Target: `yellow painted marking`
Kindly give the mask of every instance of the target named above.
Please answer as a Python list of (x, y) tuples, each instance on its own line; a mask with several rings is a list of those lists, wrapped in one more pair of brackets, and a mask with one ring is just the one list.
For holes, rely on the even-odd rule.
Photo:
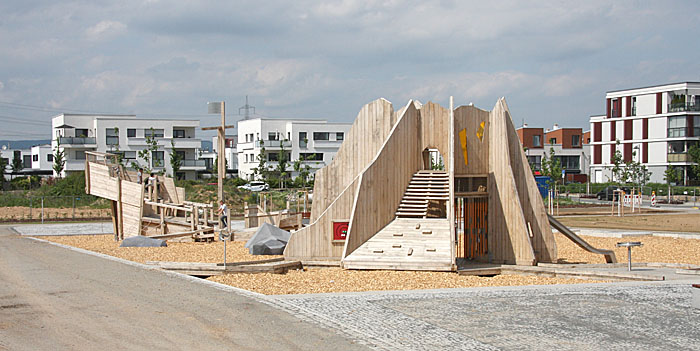
[(485, 128), (485, 122), (482, 121), (477, 131), (476, 136), (480, 139), (478, 140), (483, 141), (484, 132)]
[(463, 152), (464, 160), (465, 165), (468, 165), (467, 146), (467, 140), (466, 129), (462, 129), (459, 133), (459, 135), (461, 146)]

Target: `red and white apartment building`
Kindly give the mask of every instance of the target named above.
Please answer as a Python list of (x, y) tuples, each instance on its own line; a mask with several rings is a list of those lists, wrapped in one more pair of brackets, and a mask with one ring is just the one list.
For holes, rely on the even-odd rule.
[(590, 160), (589, 149), (587, 145), (590, 140), (589, 132), (583, 132), (582, 128), (560, 128), (557, 123), (550, 129), (528, 127), (526, 124), (515, 130), (525, 150), (526, 155), (533, 171), (537, 174), (541, 169), (541, 165), (543, 157), (551, 157), (551, 151), (554, 150), (554, 157), (560, 160), (567, 182), (579, 182), (583, 183), (588, 181), (588, 169), (590, 165)]
[(607, 92), (605, 101), (606, 115), (590, 116), (591, 140), (590, 146), (592, 158), (591, 169), (591, 181), (600, 183), (614, 180), (611, 171), (611, 160), (616, 150), (620, 150), (624, 161), (638, 161), (645, 165), (651, 173), (651, 182), (664, 182), (664, 171), (670, 166), (680, 168), (683, 172), (683, 184), (688, 184), (691, 179), (690, 160), (687, 152), (690, 146), (698, 142), (700, 135), (700, 82), (683, 82), (678, 83)]

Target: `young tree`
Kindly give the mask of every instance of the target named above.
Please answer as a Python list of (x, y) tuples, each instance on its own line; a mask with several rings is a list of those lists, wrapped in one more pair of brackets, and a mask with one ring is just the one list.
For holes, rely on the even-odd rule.
[(620, 145), (619, 139), (616, 139), (615, 151), (612, 157), (611, 162), (613, 165), (612, 169), (611, 169), (613, 177), (613, 181), (623, 183), (627, 180), (627, 174), (626, 167), (624, 163), (622, 154), (617, 146)]
[(276, 172), (279, 178), (279, 187), (284, 188), (286, 187), (287, 170), (289, 163), (288, 155), (284, 146), (283, 141), (280, 141), (280, 150), (278, 153), (278, 159), (277, 163)]
[[(145, 149), (138, 151), (138, 156), (145, 161), (144, 172), (148, 174), (152, 172), (152, 168), (162, 167), (161, 160), (152, 160), (152, 156), (154, 152), (158, 151), (158, 142), (155, 136), (155, 130), (151, 126), (150, 130), (150, 134), (145, 137), (145, 141), (147, 146)], [(139, 167), (139, 163), (132, 162), (132, 167), (137, 168)], [(133, 167), (135, 163), (136, 167)]]
[(23, 163), (21, 158), (13, 158), (10, 165), (12, 171), (12, 175), (13, 175), (19, 172), (24, 168)]
[(697, 143), (693, 143), (688, 150), (688, 155), (692, 163), (691, 168), (692, 172), (696, 179), (700, 179), (700, 147)]
[(172, 139), (171, 138), (170, 144), (171, 142), (170, 164), (171, 162), (172, 174), (173, 178), (176, 178), (178, 173), (182, 166), (182, 157), (176, 152), (174, 143)]
[(0, 185), (3, 185), (5, 181), (5, 179), (4, 177), (6, 169), (7, 163), (6, 159), (2, 157), (2, 153), (0, 150)]
[(550, 148), (550, 153), (548, 157), (546, 154), (542, 157), (541, 166), (541, 171), (542, 175), (550, 177), (550, 181), (547, 182), (550, 187), (554, 185), (559, 182), (562, 177), (562, 173), (563, 167), (562, 167), (560, 159), (555, 157), (555, 152), (554, 148)]
[(302, 188), (307, 186), (307, 180), (310, 173), (311, 168), (308, 164), (304, 164), (305, 158), (301, 157), (293, 162), (293, 167), (294, 171), (298, 172), (298, 176), (294, 180), (295, 185)]
[(670, 204), (671, 194), (671, 183), (676, 184), (680, 181), (681, 177), (681, 174), (680, 169), (678, 169), (673, 166), (667, 166), (667, 168), (664, 173), (664, 179), (666, 180), (668, 188), (668, 200)]
[(58, 177), (60, 178), (63, 171), (65, 167), (65, 156), (64, 152), (60, 147), (60, 138), (56, 137), (56, 147), (54, 151), (53, 158), (54, 162), (52, 168)]
[[(264, 146), (260, 149), (260, 153), (256, 157), (258, 163), (257, 167), (253, 168), (253, 172), (255, 179), (264, 181), (269, 183), (270, 177), (270, 170), (266, 164), (267, 160), (267, 156), (265, 148)], [(263, 145), (263, 141), (261, 139), (260, 143), (261, 147)]]

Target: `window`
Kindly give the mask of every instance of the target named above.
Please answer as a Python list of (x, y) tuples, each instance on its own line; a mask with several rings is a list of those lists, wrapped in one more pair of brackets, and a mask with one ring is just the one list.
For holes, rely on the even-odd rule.
[(245, 154), (245, 161), (246, 163), (249, 162), (248, 154)]
[(136, 136), (136, 129), (127, 129), (127, 137), (130, 138), (135, 138)]
[(75, 151), (75, 159), (78, 160), (85, 160), (86, 158), (86, 156), (85, 151), (79, 150), (80, 151)]
[(336, 135), (336, 140), (339, 141), (343, 141), (344, 139), (344, 133), (342, 132), (337, 132)]
[(39, 155), (37, 154), (33, 155), (32, 156), (32, 161), (34, 162), (38, 162), (39, 160)]
[(686, 136), (686, 116), (679, 116), (677, 117), (668, 117), (668, 138), (677, 137), (682, 137)]
[(106, 134), (106, 145), (119, 145), (119, 130), (116, 128), (106, 128), (105, 132)]
[(32, 166), (32, 155), (24, 155), (23, 158), (23, 167), (26, 168), (31, 168)]
[(636, 116), (636, 114), (637, 102), (636, 97), (632, 97), (631, 108), (631, 116)]
[(533, 138), (533, 147), (540, 147), (541, 145), (541, 136), (539, 135), (534, 135)]
[(53, 154), (47, 154), (47, 162), (53, 162)]
[(572, 135), (572, 146), (576, 146), (574, 147), (580, 146), (580, 142), (581, 136), (579, 135)]
[(555, 138), (550, 138), (549, 140), (549, 144), (557, 144), (557, 139)]
[(136, 151), (124, 151), (123, 154), (124, 159), (127, 160), (135, 160), (136, 158)]
[(313, 140), (321, 140), (328, 141), (329, 139), (329, 133), (327, 132), (314, 132), (313, 135)]
[(144, 133), (145, 137), (163, 138), (164, 136), (164, 129), (154, 129), (150, 128), (152, 129), (144, 129)]
[(302, 147), (306, 147), (308, 142), (307, 136), (307, 132), (299, 132), (299, 146)]
[(184, 152), (186, 151), (175, 151), (176, 154), (180, 160), (185, 160), (186, 153)]
[(268, 156), (268, 161), (278, 161), (279, 157), (278, 159), (279, 154), (277, 153), (269, 153)]
[(693, 132), (694, 132), (693, 136), (697, 137), (700, 136), (700, 116), (694, 116), (693, 119)]
[(560, 162), (563, 170), (579, 170), (579, 161), (580, 157), (578, 156), (556, 156), (555, 154), (554, 158), (559, 159)]
[(181, 129), (173, 129), (173, 138), (185, 138), (185, 130)]
[(75, 137), (78, 138), (86, 138), (88, 135), (88, 129), (75, 129)]
[(312, 161), (323, 161), (323, 153), (300, 153), (299, 159), (301, 160)]
[(673, 142), (668, 142), (668, 153), (671, 154), (679, 154), (684, 153), (686, 152), (685, 147), (685, 142), (683, 141), (671, 141)]
[(279, 140), (279, 136), (277, 132), (269, 132), (268, 135), (268, 140), (272, 141), (276, 141)]
[(152, 163), (153, 167), (163, 167), (164, 165), (164, 151), (152, 151)]

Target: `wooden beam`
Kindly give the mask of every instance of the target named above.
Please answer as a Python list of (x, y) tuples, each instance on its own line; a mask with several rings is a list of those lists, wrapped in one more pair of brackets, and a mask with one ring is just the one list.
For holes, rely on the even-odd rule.
[[(217, 130), (221, 128), (221, 126), (214, 126), (212, 127), (203, 127), (200, 129), (205, 130)], [(225, 129), (231, 129), (236, 127), (233, 125), (224, 125)]]

